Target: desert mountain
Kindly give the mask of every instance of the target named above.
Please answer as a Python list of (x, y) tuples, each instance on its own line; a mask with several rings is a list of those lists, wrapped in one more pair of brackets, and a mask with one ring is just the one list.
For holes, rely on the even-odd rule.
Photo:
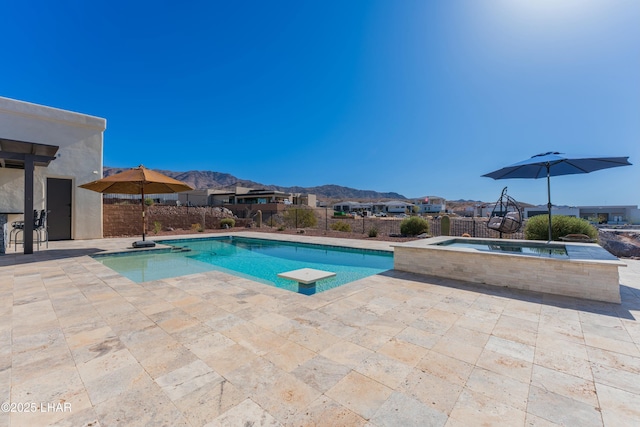
[[(186, 183), (197, 189), (215, 189), (224, 188), (232, 186), (240, 186), (252, 188), (258, 188), (281, 191), (289, 193), (304, 193), (315, 194), (318, 198), (325, 199), (339, 199), (343, 200), (350, 199), (358, 200), (363, 199), (398, 199), (403, 200), (407, 198), (400, 194), (393, 192), (388, 192), (384, 193), (371, 190), (362, 190), (336, 185), (325, 185), (313, 187), (286, 187), (274, 185), (267, 185), (248, 180), (244, 180), (227, 173), (223, 173), (211, 171), (197, 171), (177, 172), (165, 170), (156, 170), (156, 171)], [(128, 169), (109, 167), (103, 167), (105, 177), (118, 173)]]

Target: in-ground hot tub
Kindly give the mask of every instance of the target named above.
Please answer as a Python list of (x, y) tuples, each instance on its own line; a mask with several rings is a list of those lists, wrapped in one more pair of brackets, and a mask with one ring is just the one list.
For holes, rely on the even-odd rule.
[(396, 270), (485, 284), (616, 303), (621, 303), (618, 268), (626, 265), (597, 244), (587, 243), (562, 243), (504, 239), (461, 238), (445, 236), (437, 237), (394, 245), (394, 266)]

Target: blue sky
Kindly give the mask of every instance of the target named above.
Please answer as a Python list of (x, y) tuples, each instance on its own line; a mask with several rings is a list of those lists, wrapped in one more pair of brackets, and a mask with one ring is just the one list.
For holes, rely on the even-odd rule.
[(378, 191), (394, 191), (409, 197), (435, 195), (451, 199), (496, 200), (505, 185), (513, 197), (529, 203), (546, 203), (546, 180), (492, 180), (481, 175), (545, 151), (558, 151), (573, 156), (628, 156), (634, 165), (581, 175), (552, 178), (552, 202), (559, 205), (640, 204), (640, 2), (633, 0), (585, 0), (319, 1), (203, 1), (179, 2), (65, 1), (3, 2), (3, 36), (0, 42), (0, 95), (106, 118), (108, 127), (104, 135), (104, 165), (122, 167), (145, 166), (176, 171), (212, 170), (267, 184), (311, 186), (333, 184)]

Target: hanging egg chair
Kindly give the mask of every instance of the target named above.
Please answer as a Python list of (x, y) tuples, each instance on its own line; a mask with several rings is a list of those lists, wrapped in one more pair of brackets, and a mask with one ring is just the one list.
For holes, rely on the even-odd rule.
[(495, 204), (490, 216), (487, 226), (490, 229), (497, 231), (501, 233), (510, 234), (517, 232), (521, 227), (523, 223), (523, 216), (521, 207), (518, 204), (515, 199), (507, 195), (507, 187), (504, 187), (500, 197)]

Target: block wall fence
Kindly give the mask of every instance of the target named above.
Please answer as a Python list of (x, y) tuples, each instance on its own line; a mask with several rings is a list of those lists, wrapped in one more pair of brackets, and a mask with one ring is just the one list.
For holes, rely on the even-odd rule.
[[(153, 205), (146, 207), (147, 236), (154, 236), (154, 223), (158, 221), (162, 230), (172, 229), (177, 230), (190, 230), (199, 224), (206, 229), (221, 229), (220, 220), (227, 216), (219, 208), (211, 207), (194, 207)], [(140, 204), (103, 204), (103, 237), (133, 236), (142, 234), (142, 210)], [(245, 227), (251, 219), (236, 219), (236, 227)]]

